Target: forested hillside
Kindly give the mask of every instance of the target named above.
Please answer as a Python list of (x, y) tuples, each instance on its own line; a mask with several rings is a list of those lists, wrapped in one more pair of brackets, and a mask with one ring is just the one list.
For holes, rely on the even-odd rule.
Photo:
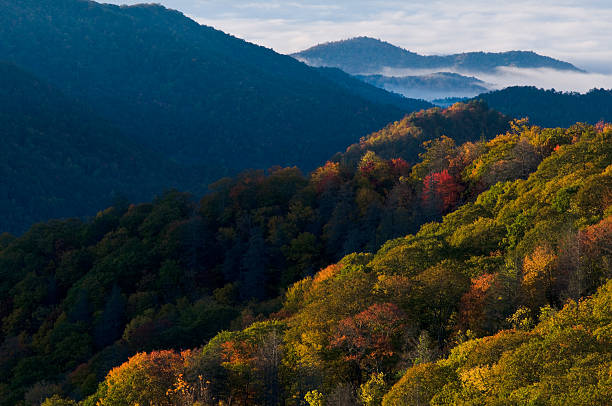
[(549, 307), (542, 308), (538, 315), (539, 322), (534, 326), (536, 320), (523, 310), (517, 311), (508, 324), (513, 329), (503, 330), (492, 336), (467, 341), (452, 349), (448, 357), (436, 362), (426, 362), (408, 369), (402, 378), (383, 399), (382, 405), (415, 404), (447, 405), (452, 404), (549, 404), (572, 405), (605, 405), (609, 403), (612, 386), (609, 370), (612, 365), (611, 338), (612, 319), (610, 306), (612, 302), (612, 281), (607, 281), (594, 296), (579, 301), (571, 300), (559, 311)]
[(533, 87), (510, 87), (505, 89), (482, 94), (475, 98), (486, 101), (489, 106), (512, 117), (519, 118), (528, 117), (533, 124), (544, 126), (557, 126), (566, 127), (577, 122), (587, 122), (594, 125), (600, 121), (608, 122), (612, 121), (612, 90), (593, 89), (585, 94), (571, 93), (540, 89)]
[(205, 182), (247, 168), (267, 168), (273, 165), (298, 165), (306, 170), (312, 170), (345, 146), (409, 112), (392, 106), (368, 101), (325, 78), (315, 70), (295, 60), (199, 24), (180, 13), (157, 5), (122, 7), (81, 0), (0, 0), (0, 59), (17, 65), (86, 105), (133, 140), (183, 164), (204, 165), (210, 175)]
[[(594, 89), (584, 95), (516, 86), (453, 104), (453, 98), (439, 100), (446, 108), (384, 90), (445, 88), (462, 88), (472, 96), (487, 84), (455, 73), (393, 78), (384, 76), (394, 69), (501, 74), (505, 67), (582, 71), (569, 63), (524, 51), (425, 56), (367, 37), (318, 45), (291, 57), (238, 39), (159, 5), (116, 6), (87, 0), (0, 0), (0, 406), (199, 406), (610, 405), (612, 387), (612, 91)], [(196, 9), (248, 10), (248, 20), (276, 22), (266, 8), (280, 4), (202, 2)], [(309, 16), (330, 16), (342, 7), (291, 4)], [(226, 11), (207, 21), (238, 21)]]
[(21, 233), (37, 222), (53, 218), (93, 215), (99, 209), (108, 206), (120, 198), (146, 202), (155, 194), (171, 187), (187, 187), (203, 192), (206, 186), (197, 186), (207, 174), (197, 168), (180, 167), (120, 134), (113, 126), (86, 107), (72, 100), (59, 91), (13, 65), (0, 63), (0, 137), (2, 144), (0, 151), (0, 228), (1, 232)]
[[(276, 298), (291, 283), (355, 251), (374, 251), (386, 240), (413, 232), (425, 221), (433, 219), (471, 198), (467, 193), (439, 206), (435, 197), (423, 199), (421, 179), (410, 179), (411, 167), (419, 158), (423, 143), (447, 134), (460, 140), (490, 138), (508, 127), (507, 119), (478, 102), (445, 110), (436, 109), (414, 114), (366, 138), (306, 177), (296, 168), (275, 168), (268, 171), (248, 171), (237, 177), (223, 179), (212, 185), (212, 191), (197, 206), (186, 193), (169, 192), (151, 204), (116, 206), (98, 214), (93, 220), (85, 223), (75, 220), (38, 225), (11, 243), (0, 255), (3, 333), (9, 347), (15, 344), (9, 337), (21, 336), (25, 350), (1, 365), (5, 379), (13, 375), (11, 387), (24, 389), (42, 379), (47, 380), (88, 360), (94, 381), (102, 379), (109, 363), (117, 362), (135, 350), (197, 346), (223, 328), (240, 326), (250, 320), (249, 314), (279, 310), (274, 303), (247, 307), (251, 300), (263, 301)], [(31, 370), (13, 363), (24, 357), (23, 363), (44, 361), (49, 369)], [(111, 346), (132, 322), (133, 334), (117, 346)], [(79, 342), (80, 352), (63, 342), (67, 336)], [(72, 314), (73, 310), (82, 315), (62, 320), (62, 313)], [(45, 335), (45, 344), (29, 341)], [(190, 311), (197, 318), (189, 321), (183, 319)], [(451, 148), (454, 142), (444, 139), (444, 148)], [(130, 310), (130, 299), (137, 308)], [(57, 348), (66, 345), (66, 353)]]
[(359, 75), (357, 77), (365, 82), (387, 90), (399, 93), (407, 97), (419, 97), (428, 100), (434, 100), (438, 98), (459, 97), (471, 97), (488, 91), (487, 84), (479, 79), (449, 72), (439, 72), (418, 76), (397, 76), (373, 75)]
[[(185, 193), (169, 192), (150, 204), (114, 206), (90, 221), (54, 221), (34, 227), (21, 238), (4, 235), (0, 240), (2, 343), (0, 347), (0, 398), (8, 405), (56, 394), (95, 405), (227, 403), (258, 404), (344, 404), (358, 400), (371, 406), (416, 396), (426, 404), (443, 386), (445, 399), (474, 399), (501, 396), (519, 389), (521, 399), (546, 397), (546, 381), (563, 375), (569, 384), (593, 370), (604, 371), (610, 355), (605, 328), (566, 350), (590, 355), (589, 364), (563, 363), (555, 371), (525, 376), (497, 373), (498, 351), (470, 365), (462, 354), (488, 350), (480, 343), (499, 342), (494, 348), (514, 348), (523, 343), (544, 356), (537, 343), (552, 333), (546, 322), (566, 301), (592, 294), (610, 277), (612, 127), (579, 125), (566, 129), (542, 129), (518, 120), (509, 129), (506, 119), (478, 102), (418, 113), (369, 136), (306, 177), (294, 168), (278, 168), (265, 172), (252, 171), (216, 182), (212, 193), (196, 205)], [(607, 385), (603, 374), (590, 374), (584, 397), (598, 404)], [(474, 367), (487, 368), (491, 380), (478, 381)], [(493, 392), (474, 392), (495, 384), (497, 378), (506, 381)], [(543, 385), (525, 393), (523, 379)], [(414, 378), (423, 385), (423, 391), (411, 392)], [(496, 334), (510, 339), (472, 340)], [(46, 405), (71, 404), (56, 397)], [(607, 321), (589, 321), (588, 330)], [(531, 330), (539, 316), (543, 323)], [(514, 327), (517, 333), (498, 331)]]
[[(476, 182), (502, 175), (497, 183), (471, 203), (446, 216), (442, 222), (424, 225), (417, 234), (389, 241), (375, 254), (353, 254), (288, 288), (282, 308), (267, 321), (256, 322), (245, 330), (221, 333), (203, 347), (187, 352), (165, 351), (139, 354), (109, 373), (95, 394), (83, 404), (126, 404), (130, 402), (172, 404), (197, 400), (207, 405), (230, 401), (248, 404), (326, 404), (339, 405), (360, 403), (370, 405), (486, 403), (542, 403), (607, 405), (610, 392), (609, 370), (612, 353), (610, 343), (610, 253), (612, 237), (610, 202), (612, 187), (612, 126), (601, 130), (583, 125), (560, 131), (516, 126), (514, 130), (480, 146), (475, 158), (460, 172), (464, 179)], [(538, 169), (526, 179), (506, 180), (508, 174), (538, 163)], [(133, 382), (136, 377), (156, 383), (146, 387)], [(474, 151), (469, 143), (453, 151)], [(594, 293), (601, 291), (586, 301), (581, 298)]]

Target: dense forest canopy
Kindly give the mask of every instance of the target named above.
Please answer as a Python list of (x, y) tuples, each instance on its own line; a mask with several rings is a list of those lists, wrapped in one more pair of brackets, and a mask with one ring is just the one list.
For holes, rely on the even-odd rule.
[[(489, 139), (508, 128), (507, 118), (475, 102), (447, 110), (435, 109), (413, 114), (367, 137), (307, 176), (295, 168), (274, 168), (268, 171), (247, 171), (236, 177), (222, 179), (212, 185), (212, 190), (197, 206), (189, 195), (171, 191), (150, 204), (116, 206), (101, 212), (89, 222), (72, 221), (40, 224), (12, 243), (0, 265), (2, 284), (4, 337), (49, 334), (62, 315), (49, 310), (82, 305), (73, 295), (86, 297), (83, 311), (92, 313), (74, 334), (89, 343), (82, 354), (71, 354), (82, 362), (89, 359), (96, 380), (102, 378), (108, 364), (136, 350), (197, 346), (222, 328), (239, 327), (250, 320), (249, 314), (267, 314), (279, 306), (274, 300), (291, 283), (341, 259), (345, 254), (365, 250), (374, 251), (387, 240), (415, 231), (424, 222), (436, 218), (474, 196), (455, 196), (441, 207), (434, 196), (422, 199), (422, 168), (416, 177), (411, 177), (412, 165), (420, 159), (418, 154), (434, 149), (442, 133), (460, 140)], [(55, 357), (49, 371), (39, 371), (34, 379), (49, 379), (73, 367), (70, 360), (62, 358), (55, 346), (37, 347), (28, 343), (28, 354), (34, 357)], [(120, 345), (112, 357), (107, 348), (131, 323), (135, 323), (131, 347)], [(186, 310), (200, 314), (184, 326), (179, 320)], [(96, 323), (116, 323), (110, 332), (104, 329), (96, 334)], [(21, 294), (32, 300), (24, 309), (14, 299)], [(100, 310), (115, 321), (92, 319)], [(111, 342), (96, 343), (95, 335), (109, 335)], [(130, 298), (140, 308), (133, 314), (129, 313)], [(14, 368), (13, 360), (3, 365), (7, 374)], [(170, 304), (179, 305), (187, 307), (168, 313)], [(31, 295), (34, 284), (41, 289), (41, 296)], [(261, 303), (252, 309), (246, 305), (254, 299)], [(44, 262), (52, 267), (42, 273), (40, 268)], [(444, 149), (455, 145), (445, 137)], [(113, 291), (116, 302), (105, 302)], [(33, 252), (30, 260), (23, 257), (26, 252)], [(9, 243), (12, 237), (6, 236), (3, 242)], [(128, 303), (120, 305), (122, 296)]]
[[(475, 102), (415, 114), (361, 140), (306, 177), (297, 168), (276, 168), (266, 172), (251, 171), (215, 183), (212, 193), (196, 205), (187, 194), (171, 191), (149, 204), (114, 206), (89, 221), (54, 221), (36, 226), (19, 239), (5, 234), (0, 240), (2, 343), (0, 347), (0, 396), (7, 405), (56, 394), (46, 405), (71, 404), (67, 397), (89, 404), (216, 404), (221, 401), (249, 404), (342, 404), (359, 401), (370, 405), (414, 402), (442, 404), (449, 399), (478, 402), (484, 399), (547, 399), (547, 382), (563, 378), (567, 388), (554, 396), (573, 400), (570, 389), (589, 376), (580, 398), (605, 405), (605, 373), (610, 354), (604, 319), (589, 317), (590, 305), (577, 309), (590, 321), (566, 350), (568, 360), (552, 372), (540, 369), (525, 382), (503, 366), (526, 353), (555, 362), (540, 342), (561, 343), (577, 328), (574, 320), (554, 333), (549, 320), (563, 320), (569, 309), (554, 315), (566, 303), (595, 293), (610, 277), (612, 128), (608, 125), (545, 129), (517, 120), (509, 127), (504, 117)], [(413, 143), (424, 143), (417, 158)], [(524, 348), (515, 355), (495, 355)]]
[(147, 201), (155, 194), (172, 187), (190, 188), (196, 192), (204, 193), (206, 183), (201, 183), (207, 174), (200, 168), (179, 166), (124, 136), (113, 126), (98, 116), (90, 109), (66, 96), (60, 91), (11, 64), (0, 63), (0, 115), (2, 147), (0, 151), (0, 210), (3, 214), (0, 218), (0, 232), (21, 233), (37, 222), (53, 218), (84, 216), (94, 215), (98, 209), (109, 205), (121, 198), (137, 201)]
[(594, 296), (580, 301), (570, 300), (560, 311), (550, 308), (542, 308), (538, 316), (538, 323), (524, 312), (517, 312), (511, 320), (512, 329), (503, 330), (492, 336), (467, 341), (452, 349), (448, 357), (435, 362), (423, 363), (407, 370), (403, 377), (383, 398), (382, 405), (415, 404), (445, 405), (452, 404), (551, 404), (574, 405), (604, 405), (609, 403), (612, 386), (608, 375), (612, 361), (610, 331), (612, 324), (610, 317), (610, 304), (612, 300), (612, 282), (608, 281)]
[(571, 92), (560, 92), (553, 89), (547, 90), (534, 87), (524, 87), (516, 86), (500, 90), (482, 94), (475, 98), (483, 100), (492, 108), (503, 113), (516, 118), (528, 117), (532, 123), (542, 126), (555, 126), (566, 127), (578, 122), (587, 122), (594, 125), (600, 121), (607, 122), (612, 121), (612, 90), (594, 89), (584, 94)]

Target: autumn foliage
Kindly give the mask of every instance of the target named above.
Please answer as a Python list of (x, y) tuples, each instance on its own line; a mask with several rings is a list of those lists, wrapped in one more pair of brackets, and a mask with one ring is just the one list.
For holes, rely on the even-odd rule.
[(179, 353), (172, 351), (158, 351), (150, 353), (139, 353), (130, 358), (127, 362), (111, 370), (98, 392), (98, 405), (103, 406), (130, 406), (136, 404), (154, 404), (162, 406), (167, 405), (173, 405), (172, 399), (168, 395), (168, 390), (172, 389), (182, 373), (185, 361), (190, 355), (189, 351)]
[[(152, 203), (111, 208), (89, 222), (68, 221), (39, 226), (23, 237), (0, 237), (1, 296), (0, 399), (35, 399), (41, 392), (87, 400), (86, 406), (100, 404), (192, 404), (297, 405), (304, 401), (332, 404), (362, 401), (374, 405), (388, 392), (386, 404), (504, 404), (548, 404), (603, 404), (609, 366), (606, 294), (587, 300), (610, 279), (612, 131), (581, 124), (569, 129), (542, 129), (518, 120), (512, 130), (492, 140), (459, 145), (448, 136), (427, 143), (418, 165), (392, 151), (418, 136), (420, 130), (393, 133), (393, 126), (337, 156), (318, 172), (306, 177), (293, 167), (254, 171), (216, 183), (198, 205), (179, 192), (170, 192)], [(155, 350), (161, 348), (194, 348), (190, 353)], [(426, 121), (440, 113), (425, 113), (412, 118)], [(460, 106), (451, 115), (466, 118)], [(63, 384), (45, 381), (54, 376)]]
[(423, 181), (423, 190), (422, 195), (423, 203), (428, 207), (434, 207), (439, 209), (444, 212), (456, 207), (461, 197), (461, 192), (465, 189), (454, 177), (450, 175), (448, 169), (446, 169), (438, 173), (433, 173), (426, 176)]
[(365, 372), (380, 372), (381, 368), (393, 358), (398, 356), (402, 344), (401, 340), (406, 326), (405, 314), (395, 305), (391, 303), (384, 303), (373, 305), (353, 317), (347, 318), (339, 322), (336, 333), (332, 339), (329, 347), (342, 349), (346, 360), (355, 361)]

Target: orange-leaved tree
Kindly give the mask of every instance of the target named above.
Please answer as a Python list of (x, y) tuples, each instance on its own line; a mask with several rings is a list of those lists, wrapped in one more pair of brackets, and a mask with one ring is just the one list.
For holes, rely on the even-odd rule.
[(130, 358), (127, 362), (111, 370), (99, 387), (97, 392), (92, 397), (98, 406), (118, 406), (147, 405), (152, 404), (162, 406), (173, 406), (173, 400), (170, 392), (175, 386), (181, 375), (186, 361), (190, 356), (190, 351), (179, 353), (172, 351), (155, 351), (150, 353), (139, 353)]

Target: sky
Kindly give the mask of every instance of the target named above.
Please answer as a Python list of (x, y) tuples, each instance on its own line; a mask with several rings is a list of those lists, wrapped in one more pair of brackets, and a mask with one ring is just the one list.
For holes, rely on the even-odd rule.
[[(468, 51), (490, 51), (529, 50), (571, 62), (592, 72), (612, 73), (612, 0), (606, 0), (517, 0), (507, 1), (485, 0), (238, 0), (154, 0), (167, 7), (179, 10), (197, 21), (244, 39), (273, 49), (281, 53), (291, 53), (305, 49), (315, 44), (365, 35), (381, 39), (422, 54), (443, 54)], [(134, 4), (144, 2), (136, 0), (105, 0), (117, 4)]]

